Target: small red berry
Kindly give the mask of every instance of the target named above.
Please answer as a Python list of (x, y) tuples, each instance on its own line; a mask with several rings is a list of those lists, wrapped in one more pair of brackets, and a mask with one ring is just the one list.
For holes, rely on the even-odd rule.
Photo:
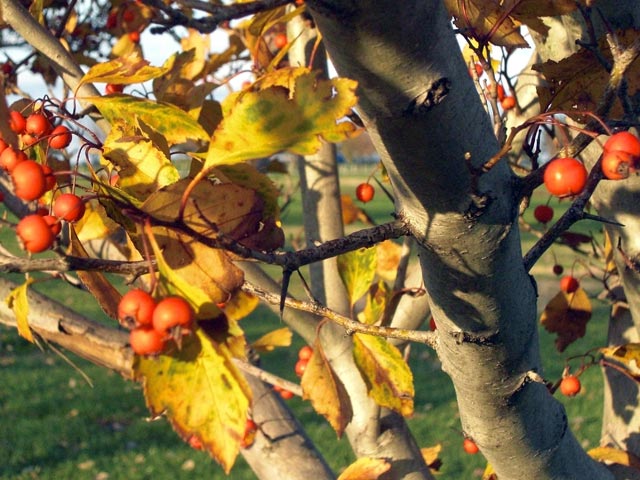
[(28, 118), (27, 116), (25, 129), (26, 133), (31, 134), (37, 136), (42, 136), (47, 134), (50, 132), (51, 128), (50, 122), (45, 114), (40, 112), (31, 114)]
[(287, 35), (284, 33), (278, 33), (274, 38), (274, 45), (277, 49), (281, 49), (286, 46), (288, 42)]
[(578, 290), (580, 284), (578, 280), (572, 276), (568, 275), (561, 278), (560, 283), (560, 289), (567, 293), (572, 293)]
[(308, 345), (304, 345), (306, 346), (301, 347), (299, 351), (298, 352), (298, 359), (301, 360), (309, 360), (311, 357), (313, 353), (313, 348)]
[(562, 394), (569, 397), (573, 397), (579, 393), (581, 389), (581, 383), (578, 377), (574, 375), (566, 375), (562, 380), (560, 384), (560, 390)]
[(140, 41), (140, 32), (136, 31), (133, 31), (129, 33), (129, 39), (134, 43), (139, 43)]
[(152, 325), (152, 319), (154, 310), (156, 306), (156, 302), (150, 294), (141, 289), (132, 289), (123, 295), (118, 305), (118, 319), (123, 326), (135, 326)]
[(437, 328), (437, 326), (435, 320), (433, 316), (431, 316), (429, 322), (429, 327), (431, 331), (435, 331)]
[(466, 437), (463, 441), (463, 448), (466, 453), (471, 454), (476, 454), (480, 451), (477, 445), (471, 438)]
[(105, 87), (105, 93), (108, 94), (120, 93), (124, 91), (124, 86), (125, 85), (108, 83)]
[(504, 87), (500, 84), (499, 83), (496, 87), (497, 97), (498, 101), (502, 102), (506, 96)]
[(55, 200), (53, 206), (53, 212), (56, 217), (63, 219), (69, 222), (74, 222), (79, 220), (84, 216), (85, 210), (85, 206), (83, 200), (75, 194), (69, 193), (65, 193), (58, 196)]
[(163, 333), (157, 331), (150, 326), (143, 326), (132, 329), (130, 333), (129, 342), (134, 353), (141, 355), (151, 355), (160, 353), (164, 348), (165, 342)]
[(10, 173), (11, 173), (17, 164), (24, 161), (28, 160), (28, 158), (24, 152), (20, 150), (15, 149), (9, 145), (0, 155), (0, 167)]
[(46, 222), (49, 226), (54, 236), (56, 236), (60, 233), (62, 228), (61, 224), (57, 218), (51, 215), (43, 215), (43, 217)]
[(35, 200), (41, 197), (46, 191), (46, 182), (45, 175), (40, 164), (32, 160), (25, 160), (17, 164), (13, 169), (11, 175), (16, 196), (27, 201)]
[(12, 131), (17, 134), (20, 134), (24, 132), (26, 127), (26, 120), (20, 112), (13, 110), (9, 112), (9, 126)]
[(64, 125), (58, 125), (52, 130), (49, 138), (48, 143), (51, 148), (58, 149), (64, 149), (70, 144), (72, 140), (72, 136), (70, 130)]
[(508, 110), (513, 109), (516, 105), (516, 101), (515, 97), (511, 96), (505, 96), (501, 101), (501, 105), (504, 110)]
[(301, 359), (296, 362), (294, 370), (295, 370), (295, 374), (299, 377), (302, 377), (307, 367), (309, 360), (303, 360)]
[(574, 158), (568, 157), (565, 158), (557, 158), (553, 160), (546, 166), (543, 177), (544, 183), (548, 191), (554, 196), (563, 197), (580, 194), (587, 184), (588, 172), (582, 163)]
[(563, 273), (564, 269), (562, 265), (558, 264), (554, 264), (552, 270), (554, 274), (559, 276), (560, 275)]
[(370, 202), (373, 198), (375, 193), (375, 188), (371, 184), (367, 183), (362, 183), (357, 186), (356, 191), (356, 195), (357, 199), (364, 203)]
[(294, 397), (294, 393), (290, 391), (284, 389), (279, 392), (281, 397), (286, 400), (288, 400)]
[(640, 140), (630, 132), (624, 131), (613, 134), (605, 143), (603, 148), (605, 152), (623, 152), (635, 157), (640, 157)]
[(46, 250), (52, 246), (55, 240), (55, 237), (47, 221), (41, 216), (37, 214), (32, 214), (26, 216), (20, 220), (16, 228), (16, 232), (26, 250), (31, 253), (37, 253)]
[(553, 208), (547, 205), (538, 205), (534, 210), (534, 218), (539, 222), (545, 224), (549, 222), (553, 218), (554, 212)]
[(165, 298), (158, 303), (153, 312), (152, 320), (153, 328), (160, 332), (165, 333), (175, 327), (179, 326), (189, 329), (195, 318), (195, 314), (193, 309), (189, 303), (183, 298), (178, 296), (171, 296)]

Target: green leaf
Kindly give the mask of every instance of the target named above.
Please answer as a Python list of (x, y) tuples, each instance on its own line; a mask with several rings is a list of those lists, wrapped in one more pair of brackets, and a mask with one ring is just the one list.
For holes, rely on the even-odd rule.
[(323, 141), (338, 142), (355, 135), (356, 127), (344, 119), (356, 102), (355, 90), (356, 82), (341, 78), (326, 80), (319, 78), (319, 73), (305, 70), (303, 74), (295, 77), (295, 86), (290, 90), (279, 85), (257, 91), (247, 90), (228, 96), (223, 103), (223, 120), (213, 134), (204, 166), (205, 170), (217, 165), (238, 163), (252, 159), (263, 158), (285, 150), (304, 155), (315, 153), (320, 147)]
[(135, 378), (143, 383), (145, 398), (149, 409), (154, 416), (164, 414), (178, 434), (186, 441), (197, 439), (227, 473), (231, 470), (240, 449), (251, 399), (251, 391), (245, 379), (235, 366), (226, 346), (214, 342), (198, 329), (195, 334), (185, 338), (181, 350), (174, 351), (171, 355), (163, 354), (157, 357), (137, 357), (134, 367)]
[(187, 113), (174, 106), (123, 94), (116, 94), (104, 97), (93, 97), (86, 99), (95, 105), (103, 116), (113, 125), (125, 119), (129, 121), (135, 117), (165, 137), (169, 146), (186, 142), (190, 140), (199, 140), (205, 142), (209, 140), (209, 136), (199, 123)]
[(34, 282), (30, 277), (25, 283), (12, 290), (6, 298), (5, 301), (8, 307), (13, 310), (16, 317), (17, 328), (19, 335), (34, 344), (34, 338), (28, 323), (28, 316), (29, 308), (27, 295), (29, 286)]
[(404, 416), (410, 416), (413, 412), (414, 385), (412, 373), (399, 350), (385, 339), (375, 336), (357, 333), (353, 335), (354, 345), (354, 357), (356, 364), (364, 379), (371, 397), (381, 406), (395, 410)]
[(376, 248), (364, 248), (337, 256), (337, 263), (340, 276), (348, 292), (350, 303), (353, 306), (368, 290), (375, 277), (377, 256), (376, 258)]
[(135, 118), (126, 123), (119, 121), (113, 124), (112, 128), (104, 142), (103, 157), (117, 167), (119, 178), (118, 185), (122, 190), (138, 199), (143, 200), (161, 187), (177, 182), (180, 178), (179, 173), (168, 157), (169, 153), (165, 145), (161, 145), (162, 138), (157, 138), (156, 132), (146, 132), (139, 126)]

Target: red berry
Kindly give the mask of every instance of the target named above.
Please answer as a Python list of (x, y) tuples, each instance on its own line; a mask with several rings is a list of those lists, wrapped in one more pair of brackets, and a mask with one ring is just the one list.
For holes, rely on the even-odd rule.
[(500, 84), (499, 83), (496, 87), (497, 97), (498, 101), (502, 102), (506, 96), (504, 87)]
[(126, 326), (135, 326), (152, 325), (153, 312), (156, 306), (156, 302), (150, 294), (141, 289), (132, 289), (123, 295), (118, 305), (118, 319), (120, 323)]
[(17, 134), (20, 134), (24, 132), (26, 127), (26, 120), (20, 112), (13, 110), (9, 112), (9, 126), (12, 131)]
[(57, 218), (51, 215), (43, 215), (43, 218), (49, 226), (54, 236), (56, 236), (60, 233), (62, 228), (61, 224)]
[(42, 136), (47, 134), (51, 131), (51, 126), (49, 121), (46, 115), (40, 112), (31, 114), (26, 120), (26, 125), (25, 129), (26, 133), (31, 134), (37, 136)]
[(45, 176), (46, 190), (46, 191), (50, 191), (54, 189), (56, 185), (56, 178), (53, 171), (51, 167), (47, 165), (42, 165), (42, 169)]
[(22, 143), (23, 147), (29, 147), (34, 145), (38, 143), (39, 139), (38, 137), (32, 134), (26, 133), (24, 133), (20, 135), (20, 139)]
[(143, 326), (132, 329), (130, 333), (129, 342), (134, 353), (141, 355), (151, 355), (160, 353), (164, 348), (165, 342), (163, 333), (156, 330), (150, 326)]
[(51, 131), (51, 135), (48, 140), (48, 143), (51, 148), (58, 149), (64, 149), (71, 143), (72, 137), (70, 130), (64, 125), (59, 125)]
[(564, 270), (563, 266), (558, 264), (554, 264), (552, 270), (555, 275), (560, 275), (562, 274)]
[(294, 395), (291, 391), (282, 389), (284, 390), (282, 390), (279, 392), (281, 397), (286, 400), (288, 400), (294, 397)]
[(479, 449), (475, 442), (471, 439), (467, 437), (463, 440), (463, 448), (466, 453), (471, 454), (477, 454), (479, 451)]
[(549, 222), (553, 218), (554, 212), (553, 208), (547, 205), (538, 205), (534, 210), (534, 218), (539, 222), (545, 224)]
[(288, 41), (287, 37), (285, 33), (278, 33), (274, 38), (274, 44), (275, 48), (280, 49), (281, 49), (287, 45)]
[(558, 158), (551, 161), (545, 169), (543, 179), (547, 190), (554, 196), (563, 197), (580, 194), (586, 185), (588, 174), (587, 170), (582, 163), (574, 158), (569, 157), (567, 158)]
[(308, 364), (309, 360), (303, 360), (301, 359), (296, 362), (294, 370), (295, 370), (295, 374), (299, 377), (302, 377), (305, 371)]
[(139, 43), (140, 41), (140, 32), (136, 31), (133, 31), (129, 33), (129, 39), (134, 43)]
[(11, 173), (17, 164), (24, 161), (28, 160), (28, 158), (24, 152), (20, 150), (15, 149), (9, 145), (0, 155), (0, 167), (10, 173)]
[(7, 148), (9, 147), (9, 143), (8, 145), (1, 137), (0, 140), (0, 154)]
[(122, 93), (124, 89), (124, 85), (119, 84), (115, 84), (108, 83), (105, 87), (105, 93), (107, 94)]
[(437, 328), (437, 324), (436, 326), (435, 320), (433, 316), (431, 316), (430, 319), (429, 323), (429, 327), (431, 331), (435, 331)]
[(175, 296), (165, 298), (158, 303), (153, 313), (152, 319), (153, 327), (157, 331), (165, 333), (175, 327), (180, 326), (184, 328), (189, 328), (194, 320), (195, 316), (194, 310), (191, 306), (184, 298)]
[(566, 375), (562, 380), (560, 384), (560, 390), (562, 394), (569, 397), (573, 397), (579, 393), (581, 389), (581, 383), (578, 377), (574, 375)]
[(478, 77), (481, 77), (483, 75), (484, 71), (482, 64), (478, 62), (474, 64), (474, 68), (476, 73)]
[(362, 183), (357, 186), (356, 191), (356, 195), (357, 199), (364, 203), (370, 202), (373, 198), (375, 193), (375, 189), (371, 184), (367, 183)]
[(7, 76), (12, 74), (14, 69), (14, 65), (9, 62), (5, 62), (4, 64), (3, 62), (1, 69), (3, 74)]
[(640, 157), (640, 140), (634, 135), (627, 131), (623, 131), (612, 135), (604, 144), (604, 152), (623, 152), (635, 157)]
[(306, 345), (302, 347), (301, 347), (298, 353), (298, 359), (301, 360), (308, 360), (312, 357), (313, 351), (312, 347)]
[(580, 284), (578, 280), (572, 276), (568, 275), (561, 278), (560, 283), (560, 289), (567, 293), (572, 293), (578, 290)]
[(75, 222), (82, 218), (85, 212), (85, 205), (81, 198), (74, 194), (70, 193), (65, 193), (58, 196), (55, 200), (53, 206), (53, 212), (56, 217), (63, 219), (69, 222)]
[(25, 160), (17, 164), (12, 170), (11, 175), (16, 196), (24, 200), (29, 201), (40, 198), (46, 191), (46, 182), (45, 175), (40, 164), (32, 160)]
[(602, 158), (601, 165), (602, 170), (605, 177), (611, 180), (620, 180), (628, 178), (630, 172), (634, 167), (635, 161), (635, 157), (628, 153), (620, 151), (605, 151)]
[(508, 110), (513, 109), (516, 105), (516, 101), (515, 97), (511, 96), (505, 96), (501, 101), (501, 105), (504, 110)]
[(35, 253), (41, 252), (51, 247), (55, 240), (55, 236), (47, 222), (43, 217), (37, 214), (32, 214), (26, 216), (20, 220), (16, 228), (16, 232), (24, 247), (28, 252)]
[(122, 17), (125, 22), (132, 22), (135, 20), (136, 16), (135, 12), (132, 10), (127, 9), (127, 10), (124, 11)]

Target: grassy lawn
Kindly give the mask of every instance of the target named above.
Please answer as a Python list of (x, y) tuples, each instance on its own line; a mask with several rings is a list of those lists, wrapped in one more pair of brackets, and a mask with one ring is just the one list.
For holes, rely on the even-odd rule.
[[(155, 479), (229, 478), (242, 480), (255, 478), (241, 458), (229, 477), (203, 453), (195, 451), (179, 440), (165, 420), (149, 422), (140, 387), (72, 355), (68, 357), (93, 381), (93, 388), (61, 357), (50, 350), (43, 352), (19, 338), (14, 330), (0, 327), (0, 479)], [(461, 450), (462, 439), (453, 389), (432, 351), (421, 345), (413, 345), (410, 356), (416, 384), (416, 412), (409, 421), (421, 447), (442, 443), (442, 480), (477, 479), (486, 464), (481, 455), (469, 456)], [(586, 448), (597, 445), (600, 433), (601, 393), (601, 374), (597, 368), (591, 368), (582, 377), (584, 392), (572, 399), (560, 399), (567, 406), (571, 427)], [(554, 337), (541, 331), (542, 354), (547, 379), (556, 380), (561, 373), (565, 358), (582, 353), (604, 342), (606, 335), (606, 306), (594, 301), (594, 313), (586, 336), (559, 355), (553, 344)], [(353, 460), (346, 440), (338, 440), (328, 424), (300, 399), (294, 399), (289, 402), (337, 472)], [(38, 283), (37, 288), (92, 317), (108, 321), (88, 294), (57, 282)], [(535, 268), (540, 294), (540, 309), (557, 291), (557, 278), (551, 272), (553, 257), (548, 252)], [(265, 307), (261, 307), (243, 323), (250, 341), (281, 325), (278, 318)], [(281, 350), (264, 355), (264, 368), (296, 381), (293, 369), (297, 349)], [(367, 211), (379, 222), (391, 220), (392, 204), (379, 190)], [(285, 218), (285, 223), (302, 224), (300, 202), (295, 200)], [(565, 259), (565, 267), (570, 268), (573, 255), (566, 247), (553, 247), (557, 259)], [(344, 180), (343, 193), (351, 193), (363, 177), (351, 177)], [(0, 243), (11, 247), (12, 233), (0, 229)], [(528, 234), (523, 237), (524, 245), (533, 245), (534, 238)], [(580, 226), (581, 231), (598, 231), (594, 225)], [(297, 235), (297, 226), (286, 231), (289, 236)], [(301, 345), (300, 339), (295, 338), (296, 347)]]

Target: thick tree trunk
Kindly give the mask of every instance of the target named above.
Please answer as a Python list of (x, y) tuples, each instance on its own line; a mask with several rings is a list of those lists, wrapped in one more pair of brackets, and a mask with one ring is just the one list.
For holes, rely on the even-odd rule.
[(441, 1), (353, 1), (308, 1), (338, 73), (359, 80), (360, 112), (390, 175), (397, 200), (397, 212), (409, 224), (421, 247), (420, 256), (426, 285), (440, 334), (438, 354), (455, 387), (464, 431), (475, 439), (501, 479), (612, 478), (605, 468), (590, 460), (569, 430), (565, 410), (535, 378), (541, 367), (538, 349), (535, 287), (523, 266), (517, 222), (517, 183), (503, 161), (482, 177), (471, 173), (470, 162), (477, 168), (497, 151), (497, 143), (461, 57), (453, 53), (459, 49)]

